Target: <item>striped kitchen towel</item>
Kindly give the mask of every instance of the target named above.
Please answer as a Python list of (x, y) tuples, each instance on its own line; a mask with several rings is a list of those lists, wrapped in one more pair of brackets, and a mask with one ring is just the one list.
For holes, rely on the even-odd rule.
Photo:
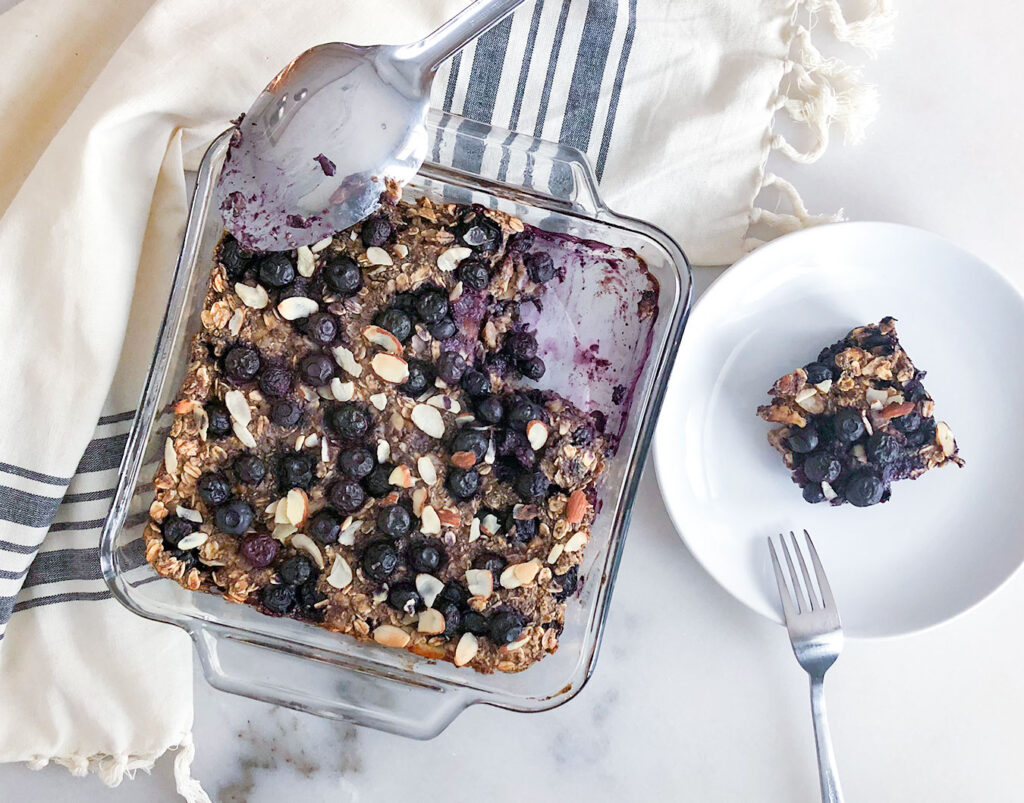
[[(0, 761), (58, 762), (78, 773), (97, 771), (111, 785), (178, 744), (178, 787), (189, 800), (207, 799), (187, 774), (191, 745), (191, 651), (184, 633), (129, 614), (111, 599), (100, 576), (96, 547), (133, 411), (150, 358), (184, 224), (187, 168), (194, 167), (206, 146), (289, 58), (320, 41), (397, 42), (416, 39), (451, 15), (465, 0), (381, 0), (375, 3), (266, 0), (257, 7), (244, 0), (89, 0), (23, 0), (0, 16), (5, 81), (0, 86), (5, 123), (0, 133), (0, 341), (4, 342), (0, 402), (7, 424), (0, 438)], [(763, 237), (814, 221), (790, 185), (765, 170), (772, 151), (806, 162), (821, 155), (834, 120), (858, 132), (873, 98), (849, 67), (821, 57), (807, 33), (818, 14), (843, 39), (864, 46), (879, 42), (891, 13), (887, 0), (873, 0), (867, 20), (848, 24), (834, 0), (531, 0), (441, 68), (434, 86), (434, 105), (442, 110), (574, 146), (588, 155), (611, 207), (661, 224), (698, 264), (728, 264)], [(810, 144), (802, 151), (771, 129), (776, 112), (807, 124)], [(754, 199), (768, 186), (780, 188), (793, 205), (786, 213), (760, 209)], [(470, 145), (442, 157), (473, 170), (488, 156)], [(529, 165), (498, 164), (508, 179), (551, 180), (529, 176)]]

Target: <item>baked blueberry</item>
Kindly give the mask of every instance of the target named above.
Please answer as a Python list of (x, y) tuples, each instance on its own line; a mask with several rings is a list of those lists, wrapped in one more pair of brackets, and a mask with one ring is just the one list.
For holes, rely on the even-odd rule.
[(399, 553), (393, 543), (386, 539), (379, 539), (370, 542), (364, 550), (361, 563), (364, 574), (369, 578), (379, 581), (385, 581), (397, 570), (399, 562)]
[(513, 403), (508, 412), (507, 420), (509, 427), (520, 432), (525, 432), (526, 428), (530, 421), (535, 420), (543, 420), (543, 414), (539, 406), (523, 397), (518, 397)]
[(380, 531), (392, 538), (398, 538), (410, 532), (412, 522), (410, 513), (403, 505), (395, 504), (381, 508), (377, 515), (376, 523)]
[(416, 311), (416, 294), (409, 292), (397, 292), (392, 299), (392, 305), (397, 308), (409, 314), (414, 316)]
[(467, 428), (463, 428), (456, 431), (452, 438), (450, 448), (452, 453), (461, 452), (472, 452), (478, 461), (482, 461), (488, 449), (489, 437), (488, 432)]
[(542, 471), (524, 471), (516, 478), (515, 485), (515, 489), (525, 500), (539, 500), (546, 496), (550, 484), (548, 479)]
[(913, 411), (905, 415), (892, 419), (892, 426), (897, 430), (907, 434), (917, 431), (921, 425), (922, 417), (916, 412)]
[(879, 476), (869, 469), (862, 469), (854, 472), (850, 475), (843, 487), (843, 492), (847, 500), (852, 504), (859, 507), (866, 507), (876, 504), (881, 501), (884, 490), (884, 486)]
[(372, 215), (363, 222), (360, 233), (360, 237), (364, 247), (379, 247), (385, 245), (391, 236), (393, 229), (391, 222), (386, 216), (380, 213)]
[(860, 438), (865, 431), (860, 411), (850, 407), (843, 407), (833, 416), (831, 424), (836, 439), (843, 443), (852, 443)]
[(325, 283), (328, 289), (342, 296), (351, 296), (357, 293), (363, 286), (363, 279), (361, 271), (357, 263), (350, 257), (346, 255), (335, 255), (328, 258), (322, 272)]
[(292, 586), (281, 584), (272, 584), (263, 588), (260, 595), (263, 606), (273, 613), (281, 615), (288, 613), (295, 606), (295, 590)]
[(264, 568), (272, 564), (276, 557), (279, 549), (279, 542), (267, 533), (251, 533), (244, 538), (241, 544), (240, 551), (244, 558), (255, 568)]
[(200, 477), (197, 483), (197, 492), (199, 496), (207, 505), (214, 507), (222, 504), (227, 501), (231, 494), (231, 487), (224, 475), (219, 472), (208, 472)]
[(480, 475), (475, 468), (464, 469), (454, 468), (449, 468), (446, 479), (446, 486), (453, 497), (459, 500), (467, 500), (476, 495), (480, 485)]
[(440, 635), (450, 639), (461, 631), (461, 624), (462, 614), (459, 606), (449, 602), (441, 602), (435, 601), (435, 608), (443, 615), (445, 622), (445, 629)]
[(283, 252), (275, 252), (266, 255), (260, 260), (258, 268), (258, 278), (260, 283), (266, 287), (281, 288), (290, 284), (295, 280), (296, 274), (295, 266), (288, 255)]
[(461, 631), (471, 633), (475, 636), (487, 636), (489, 633), (489, 627), (487, 619), (481, 613), (471, 610), (466, 610), (461, 617)]
[(340, 479), (331, 486), (328, 496), (330, 503), (342, 513), (353, 513), (360, 509), (366, 500), (366, 493), (358, 481), (351, 479)]
[(807, 375), (807, 382), (812, 385), (815, 385), (825, 381), (831, 380), (834, 378), (832, 369), (822, 363), (814, 362), (803, 367)]
[(798, 454), (804, 454), (812, 452), (818, 445), (819, 439), (817, 431), (811, 424), (802, 428), (794, 428), (786, 439), (786, 445), (794, 452)]
[(513, 643), (521, 637), (524, 626), (523, 618), (517, 612), (505, 610), (493, 613), (488, 620), (489, 630), (488, 634), (492, 642), (502, 645)]
[(254, 519), (254, 511), (248, 503), (242, 500), (233, 500), (216, 508), (215, 513), (215, 523), (218, 530), (228, 535), (239, 536), (245, 533), (251, 525)]
[(478, 214), (465, 219), (455, 226), (456, 238), (461, 244), (481, 253), (495, 253), (501, 245), (502, 237), (501, 227), (497, 222), (482, 214)]
[(417, 573), (424, 573), (435, 574), (447, 563), (447, 556), (443, 546), (435, 540), (417, 540), (410, 544), (407, 551), (407, 559), (410, 567)]
[(314, 353), (303, 357), (298, 366), (301, 378), (305, 383), (314, 387), (318, 387), (329, 384), (335, 373), (335, 361), (327, 355), (322, 353)]
[(232, 465), (234, 473), (240, 483), (247, 485), (257, 485), (262, 482), (266, 475), (266, 466), (262, 459), (252, 454), (242, 454), (237, 457)]
[(459, 266), (458, 271), (458, 275), (465, 288), (475, 290), (483, 290), (488, 286), (490, 279), (490, 274), (487, 266), (483, 261), (472, 258), (462, 260)]
[(491, 392), (491, 383), (487, 374), (474, 369), (470, 369), (465, 372), (461, 379), (461, 386), (472, 398), (480, 398), (487, 397)]
[(302, 325), (303, 332), (312, 340), (321, 346), (328, 346), (333, 343), (337, 336), (339, 329), (339, 325), (337, 319), (329, 313), (323, 312), (316, 312), (306, 318)]
[(265, 366), (259, 375), (259, 387), (266, 396), (273, 397), (285, 396), (291, 391), (293, 379), (291, 371), (283, 366)]
[(238, 345), (229, 349), (224, 356), (224, 372), (226, 377), (233, 382), (247, 382), (255, 378), (262, 364), (257, 350), (251, 346)]
[(270, 420), (275, 424), (282, 427), (289, 428), (295, 427), (302, 418), (302, 408), (295, 400), (283, 398), (272, 400), (270, 408)]
[(456, 325), (451, 318), (445, 317), (435, 323), (429, 325), (428, 330), (433, 338), (440, 341), (446, 340), (454, 336), (458, 330)]
[(452, 581), (445, 584), (435, 600), (435, 606), (439, 609), (442, 604), (447, 603), (455, 605), (461, 608), (467, 604), (469, 597), (468, 590), (458, 582)]
[(318, 578), (314, 576), (297, 588), (297, 601), (302, 611), (304, 617), (317, 621), (322, 621), (323, 617), (323, 611), (315, 606), (325, 600), (326, 596), (317, 589), (317, 582)]
[(402, 343), (406, 342), (413, 332), (413, 321), (408, 313), (396, 307), (390, 307), (377, 314), (374, 318), (374, 324), (392, 333)]
[(805, 501), (814, 504), (818, 503), (824, 500), (824, 493), (819, 483), (807, 483), (802, 490), (802, 495)]
[(456, 351), (448, 351), (441, 354), (437, 362), (437, 374), (440, 379), (450, 386), (456, 386), (466, 371), (467, 364), (463, 355)]
[(516, 458), (521, 463), (531, 467), (535, 461), (535, 456), (527, 438), (524, 434), (518, 431), (508, 429), (496, 430), (495, 437), (496, 451), (499, 456)]
[(475, 557), (472, 562), (473, 569), (484, 569), (490, 571), (496, 580), (501, 574), (507, 566), (507, 560), (499, 554), (494, 552), (482, 552)]
[(362, 480), (362, 484), (367, 494), (375, 498), (381, 498), (387, 495), (392, 489), (390, 482), (390, 475), (394, 468), (393, 464), (379, 464)]
[(302, 452), (285, 452), (278, 457), (276, 465), (276, 471), (279, 487), (283, 494), (294, 488), (308, 489), (313, 482), (316, 460), (312, 455)]
[(208, 435), (218, 438), (226, 436), (232, 433), (232, 424), (230, 415), (225, 407), (222, 403), (215, 401), (206, 403), (205, 408), (209, 421), (208, 426)]
[(527, 360), (536, 356), (537, 350), (537, 341), (535, 336), (528, 332), (516, 332), (509, 335), (504, 342), (504, 346), (510, 355), (517, 360)]
[(538, 530), (538, 523), (536, 519), (514, 519), (510, 521), (506, 531), (508, 539), (513, 542), (523, 543), (527, 543), (537, 536)]
[(572, 444), (576, 446), (586, 446), (591, 445), (594, 441), (596, 436), (595, 427), (590, 424), (585, 424), (574, 430), (571, 436)]
[(358, 446), (353, 446), (345, 449), (340, 453), (338, 460), (338, 466), (344, 474), (355, 479), (361, 479), (369, 475), (375, 465), (375, 460), (372, 454), (365, 448)]
[(504, 415), (504, 408), (500, 399), (495, 396), (490, 396), (479, 400), (476, 406), (476, 416), (482, 421), (489, 424), (496, 424), (500, 422)]
[(508, 376), (512, 373), (514, 365), (514, 361), (508, 354), (502, 353), (491, 353), (487, 355), (485, 360), (487, 368), (490, 373), (500, 377), (504, 377)]
[(867, 456), (870, 462), (883, 466), (894, 463), (900, 457), (901, 447), (896, 438), (877, 429), (868, 439), (865, 447)]
[(250, 265), (254, 254), (242, 248), (234, 238), (229, 235), (219, 245), (217, 259), (224, 268), (229, 278), (236, 281), (241, 278)]
[(560, 602), (575, 594), (578, 589), (579, 585), (578, 567), (574, 565), (561, 575), (557, 575), (551, 580), (558, 585), (561, 590), (553, 593), (554, 598)]
[(345, 440), (354, 440), (363, 437), (370, 430), (371, 422), (369, 414), (360, 406), (351, 402), (344, 402), (330, 409), (327, 415), (327, 422), (331, 430), (339, 437)]
[(448, 315), (449, 307), (448, 296), (443, 290), (430, 288), (420, 293), (416, 300), (416, 313), (423, 322), (427, 324), (436, 323)]
[(806, 477), (812, 482), (818, 483), (826, 481), (831, 483), (838, 478), (841, 470), (841, 465), (838, 459), (832, 455), (824, 452), (810, 454), (803, 463), (803, 470)]
[(194, 532), (195, 525), (191, 522), (174, 515), (169, 515), (163, 521), (161, 527), (163, 538), (170, 545), (176, 547), (181, 539)]
[(332, 510), (325, 508), (316, 513), (310, 520), (306, 527), (307, 534), (320, 544), (325, 545), (336, 543), (341, 532), (342, 519)]
[(534, 252), (527, 255), (524, 259), (524, 263), (532, 280), (538, 283), (545, 283), (553, 278), (556, 273), (552, 258), (547, 252)]
[(407, 380), (397, 388), (405, 395), (414, 396), (420, 396), (433, 382), (433, 370), (430, 364), (422, 360), (412, 358), (407, 361), (409, 374)]
[(519, 362), (519, 371), (528, 379), (536, 381), (542, 378), (546, 371), (546, 367), (542, 359), (538, 356), (533, 357)]
[(421, 605), (421, 599), (412, 582), (406, 581), (399, 581), (391, 584), (388, 593), (387, 602), (394, 609), (410, 614), (414, 613)]
[(301, 555), (297, 555), (284, 560), (278, 568), (278, 573), (282, 581), (290, 585), (300, 585), (309, 580), (313, 572), (313, 566), (311, 561), (306, 557)]

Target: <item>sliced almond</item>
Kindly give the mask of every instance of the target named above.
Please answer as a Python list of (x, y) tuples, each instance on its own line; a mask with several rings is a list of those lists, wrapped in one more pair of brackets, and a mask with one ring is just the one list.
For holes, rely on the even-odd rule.
[(891, 404), (883, 408), (879, 413), (882, 418), (889, 419), (900, 417), (908, 414), (914, 410), (914, 403), (909, 401), (896, 404)]
[(520, 649), (528, 643), (530, 638), (529, 632), (528, 631), (516, 641), (505, 645), (499, 648), (499, 652), (507, 653), (516, 651), (516, 650)]
[(496, 445), (493, 437), (489, 440), (487, 449), (484, 458), (484, 463), (490, 465), (494, 463), (496, 458)]
[(428, 505), (424, 505), (420, 514), (421, 520), (420, 531), (425, 534), (440, 534), (441, 530), (441, 522), (436, 512), (432, 506)]
[(332, 237), (328, 236), (310, 246), (311, 253), (319, 253), (332, 244)]
[(577, 551), (584, 547), (588, 539), (588, 534), (583, 531), (578, 531), (571, 536), (565, 543), (564, 548), (564, 553), (572, 553)]
[(523, 563), (515, 564), (514, 569), (516, 575), (522, 582), (525, 585), (533, 582), (542, 567), (541, 561), (535, 558)]
[(413, 423), (428, 436), (439, 439), (443, 438), (445, 433), (445, 425), (440, 413), (435, 407), (420, 403), (418, 403), (413, 408), (411, 415)]
[(461, 636), (456, 648), (454, 658), (454, 664), (459, 667), (464, 666), (470, 662), (477, 654), (479, 646), (477, 638), (472, 633), (466, 632)]
[(284, 318), (289, 321), (301, 319), (309, 316), (318, 311), (319, 307), (316, 301), (311, 299), (299, 296), (292, 296), (281, 301), (277, 306), (278, 313)]
[(472, 249), (462, 246), (453, 246), (440, 253), (437, 258), (436, 263), (438, 268), (446, 273), (454, 270), (460, 262), (468, 257), (472, 254)]
[(426, 403), (439, 409), (456, 414), (461, 413), (461, 406), (457, 400), (443, 394), (438, 394), (428, 399)]
[(229, 390), (224, 397), (224, 403), (232, 418), (237, 422), (243, 426), (247, 426), (251, 420), (251, 409), (243, 393), (237, 390)]
[(824, 412), (825, 408), (825, 403), (823, 398), (814, 387), (807, 387), (797, 393), (794, 399), (799, 406), (805, 410), (813, 414), (819, 414)]
[(326, 463), (330, 463), (330, 449), (328, 440), (325, 437), (321, 442), (321, 462)]
[(549, 564), (555, 564), (561, 556), (564, 550), (564, 543), (556, 542), (552, 547), (547, 557), (546, 562)]
[(167, 473), (173, 477), (176, 477), (178, 470), (178, 462), (173, 439), (169, 437), (165, 440), (164, 451), (164, 463)]
[(458, 512), (450, 509), (443, 508), (436, 511), (443, 527), (454, 528), (458, 529), (461, 525), (461, 517)]
[(389, 476), (389, 484), (403, 488), (410, 488), (413, 484), (412, 474), (408, 466), (402, 465), (398, 465), (393, 470)]
[(280, 523), (275, 525), (272, 536), (279, 541), (284, 542), (286, 541), (297, 532), (297, 528), (293, 525), (289, 523)]
[(585, 494), (580, 488), (572, 492), (567, 503), (566, 510), (566, 519), (570, 525), (580, 524), (590, 506)]
[(376, 642), (389, 647), (403, 648), (407, 646), (411, 640), (410, 634), (401, 628), (390, 624), (384, 624), (377, 627), (373, 632), (373, 638)]
[(305, 552), (311, 557), (318, 568), (323, 569), (325, 564), (322, 552), (317, 544), (308, 536), (302, 533), (297, 533), (292, 536), (291, 543), (293, 547)]
[(354, 377), (360, 377), (363, 369), (356, 361), (350, 349), (340, 345), (332, 348), (332, 353), (336, 361), (341, 368)]
[(338, 401), (344, 402), (351, 400), (354, 394), (354, 383), (350, 381), (346, 382), (342, 382), (340, 378), (336, 377), (331, 379), (330, 390), (333, 397)]
[(862, 444), (856, 444), (851, 450), (852, 456), (861, 463), (866, 463), (867, 459), (866, 450)]
[(837, 498), (838, 495), (827, 481), (823, 481), (821, 484), (822, 491), (824, 496), (826, 500), (831, 501)]
[(396, 255), (403, 259), (408, 256), (409, 250), (405, 244), (399, 243), (394, 246), (394, 251)]
[(481, 532), (481, 526), (479, 518), (474, 517), (471, 523), (469, 539), (469, 543), (479, 539)]
[(954, 454), (956, 447), (954, 436), (949, 426), (944, 422), (938, 422), (936, 426), (936, 441), (941, 448), (944, 455), (948, 457)]
[(297, 451), (301, 451), (304, 445), (305, 437), (301, 434), (299, 434), (296, 439), (294, 450)]
[(832, 386), (833, 380), (827, 379), (814, 385), (814, 386), (820, 393), (825, 394), (829, 393)]
[(305, 491), (299, 488), (293, 488), (287, 494), (285, 498), (285, 517), (288, 522), (299, 527), (306, 520), (309, 510), (309, 500)]
[(888, 396), (887, 389), (867, 388), (865, 392), (865, 399), (870, 404), (877, 403), (882, 404), (887, 400)]
[(492, 572), (486, 569), (468, 569), (465, 574), (467, 587), (471, 595), (487, 598), (493, 593), (494, 579)]
[(241, 329), (244, 322), (244, 312), (240, 309), (236, 309), (229, 320), (228, 325), (228, 330), (232, 336), (237, 337)]
[(426, 573), (421, 573), (416, 575), (415, 582), (415, 586), (426, 607), (432, 607), (434, 602), (444, 586), (444, 583), (433, 575)]
[(382, 464), (389, 461), (391, 453), (390, 445), (386, 439), (379, 439), (377, 444), (376, 453), (378, 462)]
[(381, 247), (373, 246), (366, 249), (366, 256), (369, 263), (376, 266), (389, 266), (393, 265), (393, 261), (390, 255)]
[(389, 331), (381, 327), (375, 325), (365, 326), (362, 332), (363, 337), (371, 343), (380, 347), (390, 354), (401, 354), (402, 350), (402, 345), (398, 338)]
[(335, 588), (342, 589), (346, 587), (352, 582), (353, 576), (351, 568), (343, 556), (339, 555), (336, 557), (326, 581), (330, 585)]
[(508, 565), (503, 571), (499, 579), (500, 585), (504, 588), (512, 590), (523, 585), (522, 581), (516, 574), (514, 570), (515, 565)]
[(319, 445), (319, 438), (316, 433), (312, 433), (304, 438), (304, 446), (312, 448)]
[(350, 546), (354, 545), (355, 537), (363, 526), (362, 520), (353, 520), (348, 523), (344, 522), (338, 540), (339, 545)]
[(529, 443), (534, 451), (538, 451), (546, 444), (548, 437), (548, 428), (542, 421), (536, 420), (532, 420), (527, 424), (526, 433)]
[(427, 496), (427, 489), (423, 487), (417, 487), (413, 492), (412, 496), (413, 512), (416, 516), (420, 516), (422, 512)]
[(232, 426), (233, 432), (244, 445), (249, 448), (256, 448), (256, 442), (253, 436), (248, 430), (248, 429), (237, 421), (233, 421)]
[(296, 252), (296, 264), (297, 272), (302, 276), (308, 278), (312, 276), (315, 270), (315, 258), (312, 249), (307, 246), (300, 246)]
[(500, 522), (494, 514), (488, 512), (481, 520), (481, 528), (487, 535), (495, 535), (500, 531), (501, 527)]
[(436, 470), (432, 459), (428, 456), (421, 456), (417, 461), (417, 468), (420, 478), (428, 485), (433, 485), (437, 480)]
[(371, 368), (382, 380), (395, 384), (405, 383), (409, 376), (408, 364), (403, 358), (387, 352), (378, 352), (371, 360)]
[(282, 498), (275, 504), (273, 513), (275, 524), (288, 523), (287, 512), (287, 503), (285, 498)]
[(417, 630), (422, 633), (429, 634), (438, 634), (444, 632), (446, 625), (444, 616), (438, 611), (432, 608), (428, 608), (420, 613), (417, 625)]
[(454, 452), (450, 459), (451, 464), (457, 468), (466, 469), (473, 467), (476, 463), (476, 455), (472, 452), (466, 451)]
[(249, 307), (255, 309), (264, 309), (269, 302), (269, 297), (266, 290), (260, 285), (253, 287), (240, 283), (236, 283), (234, 287), (235, 292), (244, 304)]
[(175, 511), (176, 515), (180, 518), (199, 524), (203, 523), (203, 517), (199, 511), (181, 505), (177, 505)]
[(382, 411), (387, 407), (387, 396), (383, 393), (378, 393), (369, 396), (368, 400), (375, 409)]
[(209, 535), (201, 531), (196, 531), (180, 539), (177, 545), (177, 549), (185, 551), (201, 546), (209, 539)]

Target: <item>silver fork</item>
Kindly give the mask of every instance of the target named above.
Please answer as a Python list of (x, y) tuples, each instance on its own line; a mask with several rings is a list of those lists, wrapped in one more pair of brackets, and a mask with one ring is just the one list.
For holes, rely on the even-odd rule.
[[(792, 593), (789, 589), (772, 539), (767, 540), (792, 647), (799, 664), (809, 674), (811, 706), (819, 770), (822, 803), (842, 803), (843, 799), (826, 714), (823, 686), (824, 675), (838, 657), (844, 641), (839, 614), (820, 560), (809, 533), (804, 529), (808, 551), (813, 565), (820, 596), (816, 597), (814, 585), (795, 535), (791, 532), (792, 551), (787, 545), (785, 537), (780, 534), (779, 539), (792, 583)], [(792, 553), (796, 555), (803, 581), (795, 568)]]

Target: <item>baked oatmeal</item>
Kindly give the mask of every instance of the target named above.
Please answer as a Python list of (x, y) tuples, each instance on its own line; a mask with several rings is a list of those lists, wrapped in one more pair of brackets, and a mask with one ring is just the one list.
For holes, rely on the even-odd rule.
[[(545, 246), (544, 233), (498, 211), (420, 200), (406, 203), (395, 190), (375, 215), (351, 229), (294, 252), (249, 253), (227, 235), (220, 243), (186, 376), (177, 402), (146, 532), (147, 558), (159, 573), (186, 586), (352, 636), (483, 671), (520, 671), (558, 648), (567, 599), (581, 587), (579, 569), (597, 507), (597, 484), (615, 440), (600, 412), (587, 413), (542, 386), (546, 369), (533, 331), (519, 318), (522, 305), (541, 305), (545, 286), (564, 277)], [(655, 306), (637, 299), (637, 316), (651, 318)]]
[(822, 350), (816, 360), (780, 378), (771, 389), (772, 402), (757, 409), (763, 420), (783, 425), (768, 433), (769, 442), (779, 451), (808, 503), (828, 500), (833, 506), (848, 502), (861, 508), (889, 500), (893, 481), (916, 478), (931, 469), (950, 463), (964, 465), (949, 425), (934, 418), (934, 402), (921, 383), (926, 372), (916, 369), (898, 340), (894, 318), (886, 317), (878, 323), (854, 328), (845, 338)]

